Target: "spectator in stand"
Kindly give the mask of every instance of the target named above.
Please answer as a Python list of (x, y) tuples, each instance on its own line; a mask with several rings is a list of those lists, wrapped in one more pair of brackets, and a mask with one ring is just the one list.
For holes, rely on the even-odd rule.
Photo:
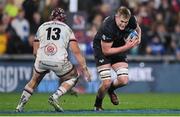
[(23, 9), (20, 9), (16, 18), (12, 20), (11, 24), (12, 26), (15, 30), (17, 34), (24, 43), (26, 43), (29, 35), (30, 30), (29, 23), (24, 17), (25, 15), (25, 13)]
[(6, 21), (5, 17), (2, 17), (0, 24), (0, 55), (4, 54), (6, 52), (7, 48), (7, 44), (8, 40), (7, 36), (5, 32), (6, 26), (5, 22), (9, 20), (7, 19)]
[(146, 50), (148, 55), (163, 55), (165, 53), (165, 49), (163, 44), (160, 39), (156, 34), (152, 39), (152, 40), (147, 46)]
[(41, 16), (39, 12), (35, 12), (33, 15), (33, 19), (31, 23), (30, 21), (30, 32), (31, 34), (35, 34), (38, 28), (41, 24), (42, 23), (41, 18)]
[(14, 0), (7, 0), (7, 2), (5, 6), (4, 11), (6, 13), (11, 17), (13, 18), (16, 17), (17, 13), (18, 15), (18, 7), (14, 4)]
[(103, 17), (100, 13), (97, 13), (94, 17), (92, 23), (92, 25), (96, 27), (97, 31), (99, 29), (101, 25), (104, 18)]
[[(0, 3), (0, 23), (3, 23), (2, 22), (3, 10), (5, 5), (5, 1), (1, 0)], [(0, 24), (0, 25), (1, 25), (2, 24)]]
[(176, 56), (179, 61), (180, 59), (180, 24), (177, 24), (174, 28), (174, 34), (173, 32), (171, 36), (173, 41), (176, 45), (175, 48), (175, 50)]
[(162, 42), (165, 48), (166, 49), (165, 54), (170, 54), (174, 53), (171, 51), (171, 47), (170, 42), (171, 44), (171, 39), (169, 33), (167, 31), (165, 24), (162, 22), (158, 23), (156, 23), (156, 27), (155, 25), (156, 29), (157, 35), (160, 39), (160, 42)]
[(24, 9), (25, 13), (25, 17), (28, 21), (30, 23), (34, 22), (33, 21), (33, 17), (34, 13), (38, 11), (38, 0), (24, 0), (24, 2), (22, 4), (22, 8)]
[(40, 16), (39, 12), (35, 12), (33, 15), (33, 20), (30, 25), (30, 34), (28, 40), (30, 47), (34, 46), (32, 45), (33, 43), (33, 41), (35, 37), (36, 32), (38, 28), (41, 24), (41, 14)]
[(16, 54), (21, 53), (22, 49), (21, 46), (22, 48), (22, 44), (19, 37), (17, 35), (14, 29), (12, 28), (11, 23), (11, 17), (6, 13), (4, 13), (2, 17), (2, 22), (0, 26), (0, 30), (2, 31), (2, 34), (7, 36), (7, 44), (6, 53), (9, 54)]
[(18, 36), (19, 36), (21, 41), (23, 45), (23, 49), (24, 48), (22, 52), (23, 53), (30, 53), (32, 52), (32, 48), (30, 47), (28, 39), (29, 37), (30, 32), (30, 28), (28, 20), (26, 20), (24, 16), (25, 16), (25, 13), (23, 9), (20, 9), (18, 14), (16, 18), (12, 20), (11, 25), (15, 31)]
[[(177, 24), (180, 24), (180, 4), (179, 0), (132, 0), (123, 0), (119, 1), (115, 0), (87, 0), (85, 1), (78, 1), (78, 6), (79, 10), (87, 12), (87, 20), (90, 25), (86, 25), (89, 27), (87, 31), (87, 39), (85, 35), (82, 41), (84, 45), (90, 47), (88, 43), (91, 43), (95, 33), (104, 18), (109, 15), (109, 11), (114, 11), (119, 5), (123, 5), (129, 7), (133, 14), (137, 16), (138, 23), (139, 23), (143, 33), (142, 37), (142, 41), (141, 45), (137, 48), (132, 49), (129, 54), (139, 55), (143, 55), (147, 54), (146, 51), (147, 45), (151, 45), (152, 41), (148, 41), (156, 34), (164, 45), (165, 50), (164, 54), (169, 55), (174, 55), (177, 51), (176, 46), (178, 46), (176, 42), (171, 35), (174, 35), (174, 30)], [(22, 3), (22, 7), (25, 11), (25, 17), (28, 21), (30, 25), (30, 35), (29, 42), (30, 44), (34, 33), (39, 25), (39, 17), (41, 17), (41, 20), (47, 21), (51, 10), (55, 8), (60, 6), (66, 10), (67, 10), (69, 1), (61, 0), (47, 0), (43, 1), (33, 0), (0, 0), (0, 12), (1, 12), (0, 16), (1, 20), (4, 12), (9, 15), (11, 19), (17, 15), (18, 11), (18, 7)], [(11, 30), (10, 32), (11, 27), (8, 26), (8, 34), (11, 34), (10, 39), (13, 35), (13, 42), (13, 44), (11, 39), (8, 44), (8, 53), (10, 44), (12, 48), (20, 48), (14, 42), (17, 42), (17, 39), (14, 39), (15, 33)], [(22, 53), (20, 50), (14, 51), (17, 49), (11, 49), (11, 52)], [(36, 17), (35, 20), (36, 20), (34, 23), (34, 16)], [(86, 6), (93, 6), (90, 8)], [(19, 5), (14, 5), (18, 3)], [(18, 36), (15, 37), (18, 38)]]
[(44, 7), (44, 11), (42, 13), (42, 17), (43, 21), (45, 21), (49, 19), (49, 16), (51, 12), (54, 8), (56, 8), (60, 6), (60, 3), (59, 2), (61, 1), (57, 0), (47, 0)]

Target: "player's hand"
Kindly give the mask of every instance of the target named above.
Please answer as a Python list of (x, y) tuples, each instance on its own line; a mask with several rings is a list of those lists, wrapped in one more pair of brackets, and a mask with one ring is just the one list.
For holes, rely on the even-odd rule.
[(127, 49), (130, 49), (138, 45), (139, 41), (138, 39), (130, 39), (132, 40), (128, 40), (125, 45)]
[(136, 47), (139, 43), (140, 45), (140, 37), (139, 36), (135, 36), (130, 40), (137, 40), (137, 42)]
[(91, 75), (86, 67), (86, 70), (83, 71), (83, 74), (86, 80), (90, 82), (91, 82)]
[(80, 70), (79, 68), (80, 72), (79, 70), (80, 73), (86, 80), (90, 82), (91, 80), (91, 75), (87, 68), (87, 66), (83, 66), (85, 67), (80, 67)]

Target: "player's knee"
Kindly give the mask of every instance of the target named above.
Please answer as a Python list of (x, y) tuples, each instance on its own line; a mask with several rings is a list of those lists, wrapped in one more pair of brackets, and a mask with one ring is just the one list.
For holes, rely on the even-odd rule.
[(104, 80), (102, 83), (103, 88), (104, 86), (104, 89), (109, 89), (109, 88), (111, 84), (111, 80), (110, 79), (108, 80)]
[(75, 76), (70, 79), (66, 81), (65, 82), (71, 86), (75, 86), (78, 81), (79, 77), (80, 76)]
[(125, 84), (123, 85), (127, 85), (129, 82), (128, 76), (127, 79), (126, 77), (123, 83)]
[(117, 79), (120, 80), (119, 83), (120, 81), (122, 85), (127, 85), (129, 81), (128, 77), (122, 77)]
[(73, 71), (73, 76), (78, 78), (79, 76), (78, 72), (76, 68), (74, 68)]

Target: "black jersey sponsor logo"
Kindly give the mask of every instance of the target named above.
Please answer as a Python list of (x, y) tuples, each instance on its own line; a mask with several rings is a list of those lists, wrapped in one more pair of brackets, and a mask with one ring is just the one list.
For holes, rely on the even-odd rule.
[(103, 34), (102, 37), (103, 40), (109, 40), (112, 39), (108, 37)]
[(104, 59), (100, 59), (99, 62), (102, 63), (104, 62)]

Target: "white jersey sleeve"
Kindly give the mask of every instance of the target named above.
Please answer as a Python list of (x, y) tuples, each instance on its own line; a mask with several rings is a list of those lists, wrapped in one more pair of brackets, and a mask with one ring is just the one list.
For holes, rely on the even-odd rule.
[(74, 33), (72, 31), (70, 38), (70, 40), (76, 40)]
[(68, 55), (67, 48), (68, 50), (68, 46), (70, 39), (74, 38), (75, 39), (74, 33), (72, 31), (65, 23), (57, 21), (50, 21), (41, 25), (38, 30), (36, 34), (36, 40), (39, 40), (40, 45), (38, 50), (37, 51), (37, 58), (35, 59), (41, 60), (58, 62), (66, 60)]

